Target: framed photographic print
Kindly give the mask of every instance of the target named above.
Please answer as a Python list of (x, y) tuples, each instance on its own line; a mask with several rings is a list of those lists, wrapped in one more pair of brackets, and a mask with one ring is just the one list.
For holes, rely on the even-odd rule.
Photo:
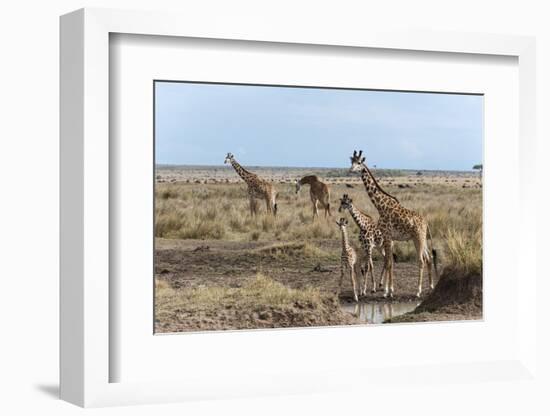
[[(482, 165), (483, 95), (282, 86), (205, 83), (155, 80), (155, 333), (171, 332), (373, 324), (400, 322), (482, 319)], [(353, 150), (362, 146), (369, 150)]]
[[(397, 377), (404, 384), (525, 380), (533, 375), (536, 325), (526, 317), (533, 313), (536, 274), (528, 258), (528, 244), (534, 218), (522, 214), (535, 202), (522, 196), (531, 185), (524, 170), (533, 165), (534, 51), (532, 38), (467, 34), (388, 33), (372, 31), (353, 35), (320, 31), (308, 33), (254, 24), (235, 32), (229, 23), (204, 27), (188, 16), (86, 9), (61, 18), (61, 242), (61, 396), (82, 407), (277, 394), (317, 393), (370, 385), (375, 393)], [(517, 218), (521, 226), (509, 228), (509, 217)], [(512, 254), (506, 244), (517, 241)]]

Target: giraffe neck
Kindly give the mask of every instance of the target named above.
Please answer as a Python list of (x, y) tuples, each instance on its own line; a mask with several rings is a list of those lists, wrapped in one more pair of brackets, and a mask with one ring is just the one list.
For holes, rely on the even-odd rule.
[(235, 170), (238, 175), (246, 182), (248, 183), (251, 178), (251, 176), (250, 172), (246, 171), (235, 159), (231, 160), (231, 164)]
[(318, 177), (314, 175), (310, 175), (302, 177), (299, 182), (301, 184), (299, 185), (309, 184), (310, 186), (313, 182), (317, 182), (318, 181)]
[(380, 214), (386, 211), (389, 207), (393, 207), (399, 204), (398, 200), (394, 197), (385, 192), (380, 186), (368, 168), (364, 164), (361, 173), (361, 178), (368, 194), (373, 204)]
[(350, 205), (349, 210), (350, 214), (359, 228), (362, 230), (366, 227), (363, 226), (365, 225), (363, 220), (362, 222), (362, 220), (364, 216), (354, 205)]
[(347, 250), (347, 249), (349, 246), (348, 240), (347, 231), (346, 227), (341, 227), (342, 239), (342, 244), (343, 250)]

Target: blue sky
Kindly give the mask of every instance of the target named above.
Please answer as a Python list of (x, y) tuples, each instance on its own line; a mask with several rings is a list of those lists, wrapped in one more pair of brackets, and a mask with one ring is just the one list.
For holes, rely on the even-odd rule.
[(157, 164), (222, 165), (227, 152), (232, 152), (238, 161), (245, 165), (265, 166), (324, 167), (349, 167), (349, 157), (354, 149), (362, 149), (368, 164), (383, 168), (469, 170), (475, 164), (482, 163), (483, 112), (483, 96), (354, 90), (299, 88), (160, 82), (156, 82), (155, 147)]

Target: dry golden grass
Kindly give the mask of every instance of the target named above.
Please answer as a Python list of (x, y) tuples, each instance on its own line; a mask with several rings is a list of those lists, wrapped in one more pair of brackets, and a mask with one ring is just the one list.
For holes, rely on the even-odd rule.
[[(344, 183), (331, 185), (331, 203), (333, 216), (326, 220), (321, 209), (319, 218), (313, 221), (312, 208), (307, 187), (296, 196), (293, 184), (277, 184), (279, 213), (276, 218), (265, 213), (265, 204), (259, 201), (259, 214), (253, 218), (250, 214), (245, 184), (199, 184), (178, 182), (174, 183), (159, 183), (156, 187), (156, 236), (166, 238), (241, 241), (279, 241), (287, 243), (322, 240), (340, 241), (340, 234), (335, 222), (341, 216), (347, 216), (347, 213), (338, 213), (339, 199), (344, 192), (350, 194), (356, 205), (376, 219), (378, 215), (361, 184), (354, 184), (354, 188), (347, 188)], [(481, 259), (482, 197), (481, 189), (475, 188), (465, 189), (440, 182), (429, 184), (421, 184), (411, 188), (402, 189), (391, 185), (385, 185), (385, 189), (400, 200), (405, 207), (416, 211), (427, 218), (436, 247), (448, 257), (449, 262), (465, 263), (465, 258), (472, 257), (473, 251)], [(416, 255), (413, 243), (396, 243), (395, 252), (399, 261), (413, 261)], [(352, 241), (358, 233), (358, 227), (350, 226)]]
[(470, 274), (482, 275), (482, 234), (480, 229), (473, 235), (453, 229), (448, 229), (445, 240), (446, 246), (446, 261), (448, 266), (467, 275)]
[(171, 288), (167, 282), (157, 279), (156, 286), (155, 318), (158, 332), (172, 332), (189, 330), (236, 329), (268, 327), (314, 326), (356, 323), (355, 319), (340, 310), (337, 298), (334, 294), (323, 292), (318, 288), (291, 289), (260, 273), (255, 278), (240, 288), (212, 286), (177, 289)]
[(178, 307), (184, 308), (189, 312), (198, 312), (212, 307), (212, 305), (229, 304), (237, 305), (244, 309), (251, 309), (255, 307), (264, 307), (269, 306), (278, 307), (286, 305), (292, 306), (297, 302), (309, 302), (314, 305), (320, 305), (325, 297), (330, 296), (325, 293), (321, 293), (319, 289), (310, 287), (302, 290), (292, 289), (281, 284), (258, 272), (256, 278), (242, 287), (236, 288), (213, 286), (179, 289), (173, 289), (167, 282), (157, 279), (156, 283), (157, 297), (157, 319), (162, 320), (162, 314), (165, 309), (172, 311)]
[(253, 253), (268, 255), (273, 258), (278, 258), (287, 259), (296, 258), (297, 256), (309, 258), (325, 259), (328, 258), (333, 257), (332, 254), (308, 242), (293, 242), (289, 243), (278, 243), (252, 250)]

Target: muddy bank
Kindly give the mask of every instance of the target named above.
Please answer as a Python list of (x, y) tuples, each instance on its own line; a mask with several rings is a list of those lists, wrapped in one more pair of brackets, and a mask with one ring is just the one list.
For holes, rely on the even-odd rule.
[(323, 293), (316, 289), (291, 289), (263, 275), (257, 275), (257, 277), (238, 289), (214, 286), (186, 289), (173, 289), (164, 282), (157, 282), (156, 290), (157, 294), (155, 328), (156, 333), (192, 331), (303, 327), (348, 325), (361, 323), (359, 319), (341, 309), (337, 297), (331, 294)]
[(478, 320), (483, 318), (482, 309), (483, 287), (482, 274), (469, 272), (448, 267), (444, 269), (440, 279), (433, 291), (420, 304), (414, 311), (385, 321), (394, 323), (399, 322), (415, 322), (438, 321), (461, 320)]

